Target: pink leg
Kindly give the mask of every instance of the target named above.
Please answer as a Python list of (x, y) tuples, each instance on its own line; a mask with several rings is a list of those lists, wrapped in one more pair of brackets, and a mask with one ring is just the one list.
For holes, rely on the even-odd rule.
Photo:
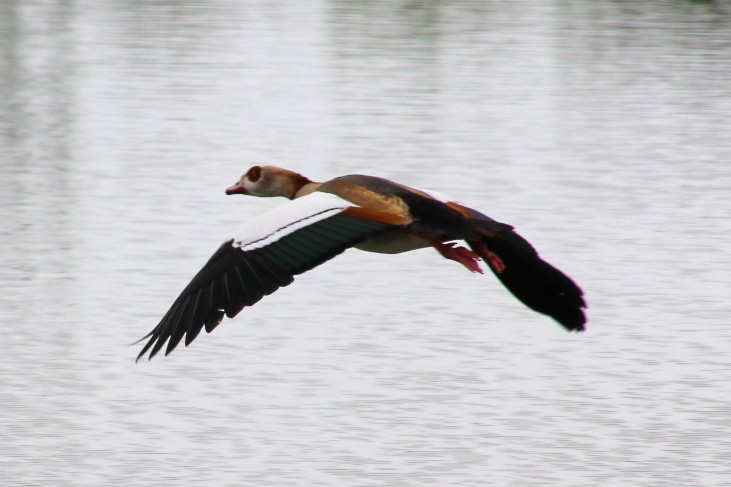
[(458, 246), (456, 243), (452, 242), (443, 243), (433, 238), (419, 234), (419, 236), (428, 242), (445, 258), (459, 262), (469, 269), (470, 271), (482, 273), (483, 272), (478, 263), (480, 256), (476, 253), (464, 247)]
[(496, 254), (489, 250), (483, 241), (468, 241), (469, 244), (473, 251), (480, 257), (497, 273), (503, 272), (506, 268), (506, 266), (502, 259)]

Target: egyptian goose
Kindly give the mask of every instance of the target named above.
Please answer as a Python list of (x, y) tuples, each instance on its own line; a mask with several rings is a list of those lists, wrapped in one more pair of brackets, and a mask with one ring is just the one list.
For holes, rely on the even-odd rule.
[[(166, 355), (175, 349), (185, 334), (185, 346), (190, 345), (204, 326), (207, 333), (219, 325), (225, 315), (233, 319), (244, 307), (253, 305), (263, 297), (293, 282), (293, 276), (306, 272), (352, 247), (371, 252), (398, 253), (432, 246), (444, 257), (460, 263), (472, 272), (483, 272), (477, 262), (482, 259), (509, 291), (529, 308), (552, 317), (570, 331), (583, 331), (586, 320), (583, 310), (586, 306), (581, 289), (566, 275), (540, 258), (534, 248), (509, 225), (497, 221), (475, 210), (450, 200), (439, 193), (415, 189), (381, 178), (362, 175), (347, 175), (322, 183), (312, 181), (297, 173), (274, 166), (253, 166), (225, 193), (269, 197), (281, 196), (293, 200), (240, 225), (230, 240), (224, 242), (178, 297), (156, 327), (140, 341), (150, 338), (138, 355), (137, 361), (150, 349), (149, 358), (155, 356), (167, 342)], [(465, 240), (470, 249), (457, 245), (454, 240)]]

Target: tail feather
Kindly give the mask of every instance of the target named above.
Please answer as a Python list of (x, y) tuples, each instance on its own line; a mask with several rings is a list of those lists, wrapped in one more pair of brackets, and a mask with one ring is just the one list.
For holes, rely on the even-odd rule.
[(500, 273), (493, 270), (496, 276), (511, 293), (529, 308), (552, 317), (569, 331), (581, 331), (585, 329), (586, 317), (584, 311), (586, 305), (582, 290), (567, 276), (559, 270), (540, 258), (534, 248), (522, 237), (514, 232), (507, 235), (493, 238), (487, 237), (482, 240), (488, 248), (500, 258), (506, 266)]

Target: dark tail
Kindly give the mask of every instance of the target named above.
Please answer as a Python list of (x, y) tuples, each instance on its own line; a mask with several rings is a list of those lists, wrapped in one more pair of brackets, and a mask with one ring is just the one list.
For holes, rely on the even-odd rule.
[(503, 262), (505, 267), (500, 273), (490, 266), (496, 276), (513, 295), (530, 308), (553, 318), (570, 331), (584, 331), (586, 320), (584, 312), (586, 305), (582, 290), (566, 275), (548, 263), (541, 259), (529, 242), (515, 232), (499, 237), (486, 237), (482, 240), (491, 252), (495, 253)]

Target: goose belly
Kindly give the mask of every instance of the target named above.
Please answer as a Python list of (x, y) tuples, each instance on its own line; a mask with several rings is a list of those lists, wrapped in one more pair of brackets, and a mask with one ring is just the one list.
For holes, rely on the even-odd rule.
[(362, 243), (355, 246), (357, 249), (370, 252), (389, 254), (395, 254), (423, 248), (430, 247), (430, 244), (423, 239), (404, 229), (400, 229), (372, 237)]

